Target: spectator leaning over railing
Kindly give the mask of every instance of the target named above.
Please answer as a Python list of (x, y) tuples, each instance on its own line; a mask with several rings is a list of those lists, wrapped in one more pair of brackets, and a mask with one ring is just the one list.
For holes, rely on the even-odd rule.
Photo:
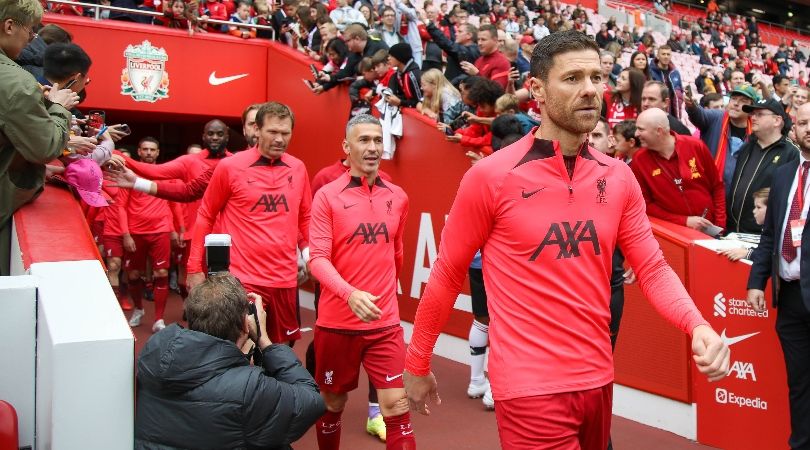
[[(465, 73), (462, 67), (462, 63), (474, 63), (480, 56), (480, 52), (476, 42), (478, 30), (474, 25), (467, 23), (460, 24), (452, 28), (454, 30), (454, 40), (449, 39), (443, 31), (435, 23), (428, 19), (423, 21), (433, 42), (439, 46), (446, 54), (447, 62), (445, 72), (446, 78), (452, 82)], [(458, 13), (466, 17), (466, 12)]]
[(31, 29), (40, 23), (43, 12), (42, 6), (35, 0), (5, 0), (0, 3), (0, 81), (0, 141), (0, 275), (8, 275), (11, 233), (11, 215), (21, 206), (37, 197), (42, 190), (45, 170), (44, 164), (61, 155), (67, 141), (71, 115), (68, 110), (78, 103), (78, 94), (56, 85), (47, 90), (43, 99), (43, 91), (32, 75), (13, 62), (36, 35)]
[(421, 84), (421, 89), (423, 94), (423, 98), (417, 108), (421, 113), (439, 122), (448, 123), (455, 118), (450, 116), (449, 112), (455, 109), (456, 104), (461, 102), (461, 96), (459, 92), (445, 77), (438, 69), (432, 69), (422, 73)]

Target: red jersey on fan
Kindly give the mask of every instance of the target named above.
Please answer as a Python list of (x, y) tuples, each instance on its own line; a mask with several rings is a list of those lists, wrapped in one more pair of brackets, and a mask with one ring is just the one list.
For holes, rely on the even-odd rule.
[(212, 231), (217, 219), (222, 232), (232, 235), (231, 260), (230, 271), (244, 283), (275, 288), (297, 287), (297, 259), (296, 246), (303, 249), (308, 245), (310, 212), (312, 197), (306, 168), (300, 160), (286, 153), (274, 160), (263, 156), (255, 146), (222, 161), (215, 169), (199, 209), (188, 266), (188, 273), (203, 273), (204, 237)]
[[(407, 196), (401, 188), (378, 177), (370, 188), (365, 178), (353, 177), (345, 173), (336, 180), (324, 186), (315, 194), (310, 225), (310, 267), (313, 274), (320, 282), (322, 289), (318, 311), (317, 326), (334, 329), (373, 330), (399, 324), (400, 320), (397, 299), (397, 276), (403, 263), (403, 236), (409, 201)], [(346, 301), (351, 293), (358, 289), (382, 297), (375, 303), (383, 312), (379, 320), (367, 323), (360, 320), (348, 306)]]
[(637, 274), (640, 287), (657, 311), (681, 330), (689, 333), (697, 326), (706, 323), (676, 275), (666, 263), (646, 215), (640, 188), (628, 166), (583, 144), (569, 173), (558, 142), (538, 139), (532, 134), (478, 162), (465, 174), (442, 233), (441, 246), (418, 309), (406, 360), (406, 370), (420, 377), (428, 374), (434, 345), (448, 319), (474, 254), (481, 247), (490, 318), (490, 378), (495, 401), (601, 388), (613, 380), (613, 361), (609, 336), (610, 310), (610, 277), (613, 253), (618, 244)]
[(639, 112), (633, 105), (624, 105), (619, 93), (614, 94), (619, 97), (618, 101), (613, 101), (613, 95), (606, 90), (604, 94), (603, 100), (607, 110), (605, 118), (607, 119), (611, 131), (615, 125), (625, 120), (635, 120)]
[(478, 75), (489, 79), (499, 84), (505, 89), (508, 83), (508, 76), (511, 69), (511, 62), (498, 50), (488, 55), (482, 55), (473, 63), (479, 71)]

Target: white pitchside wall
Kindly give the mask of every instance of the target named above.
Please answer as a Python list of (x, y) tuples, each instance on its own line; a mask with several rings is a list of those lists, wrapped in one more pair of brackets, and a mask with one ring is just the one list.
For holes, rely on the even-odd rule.
[(0, 374), (0, 399), (8, 399), (19, 413), (20, 446), (33, 445), (37, 449), (97, 449), (102, 450), (131, 449), (133, 444), (134, 402), (134, 337), (112, 292), (101, 264), (97, 260), (32, 264), (26, 276), (0, 278), (0, 357), (4, 363)]

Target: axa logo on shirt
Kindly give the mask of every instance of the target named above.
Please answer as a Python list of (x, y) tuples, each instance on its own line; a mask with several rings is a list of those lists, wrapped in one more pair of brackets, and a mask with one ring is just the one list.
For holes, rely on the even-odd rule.
[(250, 210), (250, 212), (258, 211), (261, 212), (276, 212), (283, 206), (286, 213), (290, 211), (285, 194), (281, 194), (277, 195), (273, 194), (262, 194), (254, 205)]
[(754, 367), (752, 363), (745, 362), (739, 361), (735, 361), (729, 371), (729, 375), (735, 373), (737, 379), (748, 380), (748, 376), (750, 375), (752, 381), (756, 382), (757, 380)]
[(716, 388), (715, 393), (715, 399), (718, 404), (731, 404), (736, 405), (740, 408), (745, 407), (763, 410), (767, 410), (768, 408), (767, 402), (758, 397), (754, 398), (750, 398), (738, 395), (723, 388)]
[(601, 252), (597, 232), (592, 220), (578, 221), (572, 225), (570, 222), (552, 223), (543, 240), (529, 259), (529, 261), (535, 261), (545, 248), (550, 245), (556, 245), (559, 249), (556, 259), (576, 257), (580, 257), (580, 244), (587, 242), (591, 243), (595, 255), (600, 255)]
[(362, 244), (378, 244), (378, 236), (384, 237), (384, 243), (389, 243), (389, 235), (386, 224), (385, 222), (375, 223), (363, 223), (361, 222), (356, 229), (352, 236), (348, 239), (347, 244), (351, 243), (356, 237), (362, 239)]
[(758, 312), (748, 305), (747, 300), (734, 298), (726, 299), (723, 293), (719, 291), (713, 299), (714, 316), (724, 318), (730, 315), (749, 317), (753, 317), (768, 318), (768, 309), (762, 312)]

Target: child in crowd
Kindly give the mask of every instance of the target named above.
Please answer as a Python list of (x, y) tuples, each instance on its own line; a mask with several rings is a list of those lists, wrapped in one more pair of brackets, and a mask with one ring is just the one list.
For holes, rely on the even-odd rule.
[(389, 87), (391, 90), (391, 95), (384, 96), (387, 103), (393, 106), (412, 107), (416, 107), (422, 97), (420, 86), (421, 71), (413, 57), (411, 46), (406, 43), (398, 43), (391, 47), (388, 54), (389, 65), (396, 68), (396, 74), (390, 79)]
[(361, 114), (367, 114), (371, 111), (372, 100), (375, 96), (375, 90), (377, 83), (378, 76), (375, 70), (372, 58), (364, 57), (358, 65), (358, 71), (362, 76), (350, 84), (349, 89), (349, 96), (351, 104), (351, 108), (350, 117)]
[(514, 115), (514, 117), (520, 124), (521, 128), (520, 132), (524, 135), (528, 134), (533, 128), (540, 125), (538, 121), (529, 116), (519, 108), (519, 99), (513, 94), (504, 94), (495, 102), (495, 112), (497, 116), (508, 114)]
[[(462, 113), (468, 126), (455, 130), (455, 134), (446, 136), (446, 140), (459, 143), (465, 147), (470, 147), (472, 151), (483, 152), (486, 156), (492, 153), (491, 143), (492, 139), (490, 126), (495, 116), (495, 104), (500, 96), (504, 93), (500, 84), (485, 78), (478, 78), (469, 88), (465, 102), (476, 106), (475, 114), (467, 112)], [(441, 131), (446, 131), (448, 125), (441, 123), (438, 126)]]
[[(229, 21), (242, 24), (255, 24), (255, 20), (251, 15), (251, 4), (246, 0), (240, 0), (235, 12), (231, 16)], [(233, 25), (225, 26), (229, 34), (245, 39), (256, 38), (256, 29), (254, 28), (238, 27)]]
[(452, 111), (461, 100), (461, 95), (457, 89), (450, 83), (440, 70), (436, 69), (431, 69), (422, 74), (421, 83), (423, 95), (422, 101), (417, 106), (417, 110), (432, 119), (442, 122), (447, 122), (452, 121), (447, 114), (448, 111)]
[[(228, 21), (228, 15), (226, 7), (222, 3), (217, 0), (206, 0), (202, 7), (200, 21), (204, 22), (209, 19)], [(204, 29), (209, 32), (216, 32), (221, 30), (221, 26), (216, 24), (207, 24)]]
[(628, 165), (631, 163), (633, 156), (640, 148), (640, 144), (638, 140), (635, 136), (636, 130), (635, 120), (624, 120), (614, 126), (612, 132), (612, 139), (615, 152), (614, 156), (625, 161)]
[[(754, 200), (754, 208), (753, 213), (756, 223), (761, 226), (764, 222), (767, 210), (768, 198), (770, 190), (769, 188), (764, 188), (757, 191), (752, 195)], [(740, 259), (750, 260), (754, 249), (754, 247), (750, 248), (736, 248), (719, 251), (720, 254), (725, 256), (731, 261), (736, 261)]]
[(187, 6), (184, 0), (171, 0), (171, 1), (164, 3), (164, 8), (163, 17), (155, 17), (154, 22), (155, 24), (177, 29), (187, 29), (189, 24), (187, 12)]

